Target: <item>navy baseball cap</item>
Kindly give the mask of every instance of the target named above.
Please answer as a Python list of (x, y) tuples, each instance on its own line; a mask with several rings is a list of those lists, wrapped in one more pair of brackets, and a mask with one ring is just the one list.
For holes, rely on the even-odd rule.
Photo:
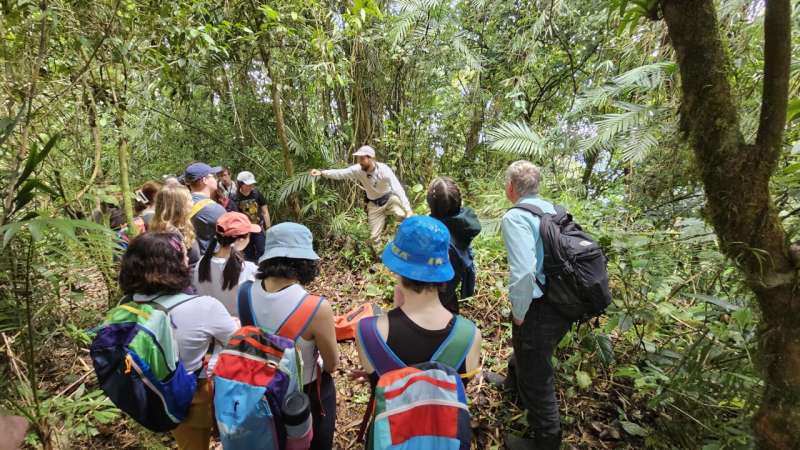
[(222, 167), (218, 166), (212, 167), (205, 163), (201, 162), (197, 162), (189, 165), (186, 169), (183, 176), (184, 179), (190, 182), (198, 180), (203, 178), (211, 174), (217, 174), (222, 171)]

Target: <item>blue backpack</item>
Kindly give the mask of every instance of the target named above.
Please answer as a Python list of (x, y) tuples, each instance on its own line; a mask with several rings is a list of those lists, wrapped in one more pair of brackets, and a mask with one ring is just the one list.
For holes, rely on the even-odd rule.
[(128, 302), (112, 309), (98, 331), (92, 343), (90, 353), (99, 385), (115, 405), (144, 427), (156, 432), (166, 432), (175, 428), (185, 419), (196, 389), (196, 375), (188, 372), (178, 358), (178, 349), (173, 334), (174, 327), (168, 313), (174, 308), (197, 297), (185, 294), (159, 297), (147, 303)]
[(293, 423), (293, 418), (283, 416), (284, 405), (293, 398), (302, 397), (302, 361), (299, 350), (295, 346), (296, 339), (302, 335), (316, 313), (322, 301), (322, 297), (307, 295), (273, 335), (258, 327), (253, 314), (251, 293), (253, 282), (249, 281), (241, 285), (238, 292), (238, 308), (243, 327), (235, 332), (220, 355), (214, 370), (214, 401), (215, 415), (224, 450), (274, 450), (307, 449), (313, 437), (310, 417), (300, 423)]

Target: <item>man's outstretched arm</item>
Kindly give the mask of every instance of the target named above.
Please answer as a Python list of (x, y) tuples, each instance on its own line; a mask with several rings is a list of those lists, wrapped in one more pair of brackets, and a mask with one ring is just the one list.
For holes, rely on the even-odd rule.
[(347, 168), (341, 169), (324, 170), (314, 169), (310, 171), (310, 176), (321, 176), (325, 178), (337, 180), (352, 180), (356, 179), (356, 175), (360, 169), (360, 166), (356, 165)]

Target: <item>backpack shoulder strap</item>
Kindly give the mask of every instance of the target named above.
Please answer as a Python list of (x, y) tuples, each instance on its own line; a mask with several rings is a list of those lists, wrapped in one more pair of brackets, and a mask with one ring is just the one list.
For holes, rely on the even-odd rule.
[(379, 316), (373, 316), (359, 320), (357, 328), (357, 338), (367, 358), (379, 376), (380, 376), (390, 371), (406, 367), (406, 366), (388, 346), (381, 337), (377, 328), (377, 321)]
[(322, 303), (323, 297), (315, 295), (307, 294), (299, 303), (295, 308), (278, 328), (275, 334), (295, 340), (303, 334), (311, 322)]
[(254, 283), (251, 279), (241, 284), (238, 290), (237, 299), (238, 312), (242, 327), (243, 326), (250, 326), (255, 325), (254, 315), (251, 306), (251, 289)]
[(455, 315), (456, 320), (454, 325), (448, 336), (433, 355), (432, 360), (438, 362), (445, 364), (457, 370), (461, 367), (465, 360), (473, 342), (476, 330), (475, 324), (459, 315)]
[(192, 295), (181, 293), (175, 295), (158, 297), (149, 302), (151, 304), (156, 308), (167, 314), (176, 307), (190, 300), (200, 297), (199, 295)]
[(200, 200), (193, 205), (189, 214), (189, 218), (191, 219), (205, 207), (213, 202), (214, 201), (209, 198), (205, 198)]
[(541, 218), (546, 214), (538, 207), (534, 205), (526, 203), (519, 203), (515, 205), (510, 209), (518, 209), (526, 211), (535, 215)]

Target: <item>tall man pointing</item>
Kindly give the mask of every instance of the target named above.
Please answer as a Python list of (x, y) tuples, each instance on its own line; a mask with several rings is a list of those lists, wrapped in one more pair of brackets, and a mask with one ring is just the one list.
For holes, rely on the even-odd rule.
[(355, 180), (364, 191), (370, 231), (370, 237), (373, 242), (378, 241), (384, 229), (386, 217), (390, 214), (404, 219), (412, 215), (411, 207), (404, 190), (390, 166), (375, 160), (375, 150), (371, 147), (366, 145), (359, 148), (353, 155), (358, 157), (358, 163), (345, 169), (329, 170), (311, 170), (310, 174), (336, 180)]

